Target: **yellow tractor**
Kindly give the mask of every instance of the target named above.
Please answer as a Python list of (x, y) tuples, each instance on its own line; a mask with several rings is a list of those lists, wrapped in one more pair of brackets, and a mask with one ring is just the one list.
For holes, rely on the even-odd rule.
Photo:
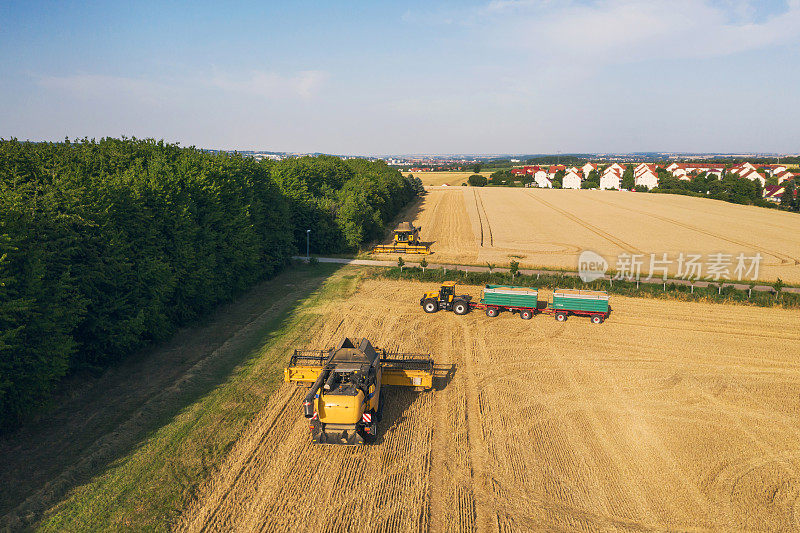
[(372, 253), (401, 253), (424, 254), (430, 254), (430, 249), (429, 244), (421, 242), (419, 234), (421, 227), (416, 227), (410, 222), (401, 222), (394, 231), (394, 235), (392, 244), (384, 245), (377, 245), (372, 251)]
[(472, 306), (471, 301), (472, 297), (468, 295), (456, 295), (456, 281), (445, 281), (441, 286), (438, 292), (434, 291), (426, 292), (420, 300), (420, 304), (426, 313), (434, 313), (441, 309), (451, 311), (459, 315), (463, 315), (469, 312)]
[(303, 402), (304, 415), (309, 421), (312, 441), (316, 443), (354, 445), (374, 442), (383, 407), (382, 387), (387, 385), (413, 387), (417, 390), (426, 390), (432, 387), (434, 367), (432, 358), (427, 354), (390, 352), (374, 348), (368, 339), (344, 338), (335, 348), (324, 350), (295, 350), (285, 371), (285, 382), (312, 384)]

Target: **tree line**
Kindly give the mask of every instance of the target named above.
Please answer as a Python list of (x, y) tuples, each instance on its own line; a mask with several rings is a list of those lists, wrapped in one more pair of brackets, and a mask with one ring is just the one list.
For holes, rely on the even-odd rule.
[(346, 252), (382, 235), (388, 222), (418, 193), (419, 185), (382, 163), (323, 156), (261, 162), (235, 154), (215, 154), (152, 140), (110, 139), (36, 143), (0, 139), (0, 429), (19, 425), (46, 405), (55, 386), (71, 371), (98, 369), (123, 358), (149, 344), (169, 337), (174, 331), (284, 267), (293, 253), (306, 248), (306, 229), (311, 229), (311, 248), (316, 253)]

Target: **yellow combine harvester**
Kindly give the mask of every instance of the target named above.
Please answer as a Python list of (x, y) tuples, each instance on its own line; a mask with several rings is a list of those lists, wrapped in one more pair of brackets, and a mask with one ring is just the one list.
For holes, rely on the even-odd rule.
[(382, 386), (388, 385), (413, 387), (417, 390), (431, 389), (434, 369), (432, 359), (428, 354), (396, 353), (374, 348), (367, 339), (344, 338), (335, 348), (324, 350), (295, 350), (285, 371), (285, 382), (310, 383), (310, 389), (303, 402), (304, 416), (309, 420), (312, 439), (316, 443), (361, 445), (374, 441), (383, 406)]
[(372, 251), (372, 253), (400, 253), (423, 254), (430, 254), (430, 249), (429, 244), (421, 242), (419, 237), (420, 227), (414, 227), (412, 223), (408, 222), (402, 222), (394, 231), (393, 243), (386, 245), (377, 245)]

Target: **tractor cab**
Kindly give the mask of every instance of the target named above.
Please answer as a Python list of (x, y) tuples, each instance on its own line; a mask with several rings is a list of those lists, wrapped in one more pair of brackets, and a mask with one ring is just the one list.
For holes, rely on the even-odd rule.
[(446, 281), (441, 285), (438, 296), (439, 301), (451, 303), (455, 295), (456, 283), (455, 281)]

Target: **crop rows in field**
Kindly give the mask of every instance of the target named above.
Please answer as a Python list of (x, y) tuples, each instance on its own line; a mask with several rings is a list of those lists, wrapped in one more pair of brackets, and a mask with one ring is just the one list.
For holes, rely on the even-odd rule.
[(794, 214), (691, 197), (608, 191), (543, 190), (512, 188), (430, 188), (414, 223), (423, 225), (422, 239), (432, 241), (433, 261), (506, 265), (512, 260), (518, 260), (524, 266), (576, 270), (579, 252), (590, 249), (605, 257), (613, 270), (621, 254), (639, 254), (643, 263), (642, 273), (648, 273), (651, 253), (660, 259), (665, 252), (672, 261), (669, 275), (677, 275), (678, 255), (699, 254), (707, 266), (713, 253), (731, 254), (729, 277), (735, 279), (736, 258), (740, 253), (749, 258), (761, 254), (758, 279), (772, 281), (780, 276), (785, 282), (800, 283), (800, 217)]
[(561, 324), (544, 315), (527, 322), (506, 313), (493, 320), (476, 311), (463, 317), (443, 312), (426, 316), (418, 305), (419, 294), (431, 285), (370, 279), (350, 299), (321, 307), (322, 319), (312, 333), (314, 346), (330, 346), (344, 335), (369, 337), (377, 346), (432, 353), (440, 376), (433, 391), (419, 393), (405, 389), (389, 389), (378, 444), (362, 447), (313, 446), (300, 408), (303, 391), (287, 384), (265, 402), (264, 408), (178, 526), (189, 531), (253, 530), (270, 531), (444, 531), (546, 529), (792, 529), (798, 527), (800, 484), (800, 366), (796, 354), (798, 320), (792, 311), (614, 297), (612, 317), (599, 327), (575, 316)]

